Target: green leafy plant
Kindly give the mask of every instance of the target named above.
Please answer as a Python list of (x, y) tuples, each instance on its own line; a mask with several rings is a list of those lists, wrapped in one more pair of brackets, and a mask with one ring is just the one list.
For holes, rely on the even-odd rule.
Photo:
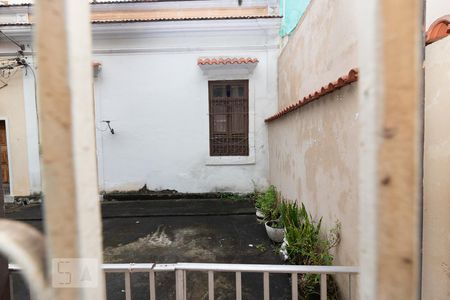
[(282, 222), (286, 226), (299, 227), (301, 220), (301, 216), (300, 216), (298, 207), (296, 203), (283, 201), (279, 206), (280, 213)]
[(247, 194), (246, 194), (226, 193), (220, 193), (220, 198), (224, 200), (229, 200), (235, 202), (244, 201), (250, 198), (249, 197)]
[(265, 248), (264, 244), (260, 243), (262, 244), (258, 244), (255, 246), (257, 250), (261, 252), (265, 252), (266, 250), (266, 246)]
[[(303, 204), (298, 208), (296, 204), (284, 203), (280, 206), (282, 218), (286, 229), (285, 236), (287, 243), (286, 250), (288, 254), (290, 263), (301, 265), (331, 265), (333, 261), (333, 257), (329, 250), (338, 244), (340, 240), (339, 235), (340, 227), (339, 223), (325, 235), (321, 235), (322, 217), (316, 223)], [(319, 294), (320, 286), (320, 275), (314, 274), (303, 274), (299, 283), (306, 299), (313, 299)], [(330, 284), (329, 295), (329, 299), (338, 299), (338, 292), (335, 284)]]
[(284, 228), (284, 225), (281, 220), (272, 220), (267, 222), (267, 225), (272, 228), (280, 229)]
[(279, 218), (280, 214), (277, 203), (277, 192), (275, 187), (274, 186), (270, 186), (266, 191), (257, 195), (255, 204), (256, 208), (260, 210), (264, 215), (266, 220), (275, 220)]

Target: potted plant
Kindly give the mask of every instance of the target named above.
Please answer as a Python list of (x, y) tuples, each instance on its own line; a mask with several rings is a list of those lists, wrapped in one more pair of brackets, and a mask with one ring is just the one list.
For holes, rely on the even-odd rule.
[(256, 217), (258, 222), (261, 223), (264, 221), (265, 217), (261, 209), (264, 197), (263, 198), (264, 193), (257, 193), (256, 196), (255, 205), (256, 213)]
[(265, 219), (267, 219), (267, 215), (273, 208), (276, 203), (276, 190), (274, 186), (270, 186), (266, 191), (259, 193), (256, 194), (255, 206), (256, 210), (256, 214), (257, 218), (260, 222), (264, 222)]
[[(303, 204), (298, 208), (294, 205), (282, 208), (282, 218), (286, 225), (285, 238), (286, 242), (285, 249), (289, 262), (298, 265), (331, 265), (333, 261), (333, 256), (329, 250), (339, 243), (340, 222), (337, 222), (335, 227), (330, 230), (325, 234), (321, 233), (322, 217), (316, 222), (308, 212)], [(304, 299), (315, 299), (318, 297), (320, 288), (320, 276), (316, 274), (301, 274), (299, 282)], [(328, 299), (339, 299), (337, 287), (333, 278), (329, 278), (330, 282), (328, 286)]]
[(284, 225), (284, 235), (281, 247), (280, 248), (279, 253), (282, 260), (286, 261), (290, 258), (287, 250), (288, 246), (288, 242), (286, 236), (287, 235), (286, 231), (293, 227), (298, 227), (301, 221), (301, 215), (298, 208), (297, 203), (288, 201), (283, 201), (280, 205), (280, 209), (281, 219)]
[(277, 200), (277, 193), (275, 188), (276, 187), (272, 186), (265, 192), (261, 207), (261, 211), (263, 212), (266, 221), (265, 224), (266, 231), (270, 239), (275, 242), (282, 242), (284, 235), (284, 225), (282, 220), (280, 217), (280, 209)]
[(284, 226), (281, 219), (278, 216), (278, 219), (274, 219), (267, 221), (266, 220), (265, 226), (267, 234), (270, 239), (275, 242), (280, 243), (283, 241), (284, 237)]

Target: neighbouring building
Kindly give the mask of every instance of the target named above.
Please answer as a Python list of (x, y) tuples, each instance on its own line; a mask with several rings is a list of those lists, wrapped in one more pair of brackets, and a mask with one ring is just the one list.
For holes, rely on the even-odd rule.
[[(104, 192), (137, 190), (145, 185), (152, 190), (175, 190), (179, 192), (251, 192), (268, 186), (268, 168), (267, 129), (263, 119), (277, 109), (277, 64), (280, 20), (277, 1), (258, 0), (239, 6), (237, 1), (123, 1), (92, 4), (93, 55), (95, 72), (94, 89), (100, 191)], [(20, 174), (27, 180), (15, 180), (11, 190), (13, 196), (23, 196), (40, 191), (38, 135), (33, 73), (26, 68), (18, 71), (11, 80), (11, 84), (3, 89), (2, 101), (10, 103), (12, 98), (23, 106), (13, 108), (16, 115), (6, 115), (6, 119), (20, 123), (23, 129), (19, 132), (9, 131), (7, 135), (11, 141), (11, 147), (20, 147), (19, 151), (9, 152), (13, 162), (9, 168), (13, 179)], [(27, 62), (34, 68), (32, 33), (33, 7), (29, 4), (0, 6), (0, 30), (19, 43), (26, 45), (25, 54)], [(0, 56), (13, 58), (18, 49), (16, 45), (3, 38), (0, 45)], [(16, 146), (19, 133), (21, 145)]]
[[(364, 30), (358, 28), (358, 0), (325, 0), (311, 2), (306, 12), (282, 49), (278, 61), (278, 112), (266, 119), (269, 131), (269, 160), (270, 182), (275, 185), (285, 198), (304, 203), (312, 212), (315, 217), (322, 217), (325, 228), (332, 228), (338, 221), (341, 225), (342, 241), (335, 251), (335, 264), (340, 265), (359, 265), (361, 227), (359, 210), (363, 196), (359, 190), (359, 183), (362, 177), (359, 165), (361, 149), (360, 144), (361, 127), (358, 82), (358, 39)], [(449, 1), (427, 1), (426, 23), (428, 30), (425, 53), (424, 159), (423, 204), (422, 278), (421, 289), (423, 299), (448, 299), (450, 295), (450, 236), (445, 233), (450, 227), (448, 196), (450, 192), (445, 180), (449, 169), (450, 149), (447, 136), (448, 80), (450, 44), (447, 37), (450, 33), (450, 10)], [(337, 278), (341, 287), (349, 287), (348, 278)], [(352, 295), (357, 294), (358, 286), (358, 281), (352, 287)], [(347, 299), (349, 289), (342, 288), (342, 292)]]

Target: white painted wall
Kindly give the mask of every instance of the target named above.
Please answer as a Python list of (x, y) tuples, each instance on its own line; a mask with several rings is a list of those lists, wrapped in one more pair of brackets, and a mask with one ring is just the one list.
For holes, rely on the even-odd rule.
[[(121, 33), (112, 38), (105, 32), (94, 32), (94, 59), (103, 65), (95, 84), (95, 91), (97, 139), (100, 189), (106, 191), (140, 189), (145, 183), (149, 189), (172, 189), (182, 192), (203, 192), (220, 191), (251, 192), (255, 188), (267, 187), (268, 181), (267, 129), (263, 119), (277, 111), (277, 29), (265, 30), (260, 20), (245, 21), (227, 21), (213, 29), (210, 21), (196, 23), (187, 29), (186, 23), (170, 24), (171, 30), (152, 27), (151, 32), (142, 29), (138, 35), (132, 26), (139, 28), (143, 25), (125, 25), (121, 30), (128, 38), (121, 37)], [(250, 79), (250, 118), (253, 129), (255, 161), (231, 162), (220, 165), (209, 165), (208, 79), (197, 64), (198, 57), (220, 56), (257, 57), (259, 62), (252, 74), (234, 79)], [(110, 120), (116, 134), (110, 134), (102, 120)], [(246, 26), (252, 26), (252, 30), (246, 31)], [(226, 79), (235, 78), (228, 75)]]
[[(101, 72), (94, 82), (94, 91), (96, 110), (96, 125), (100, 190), (109, 191), (119, 190), (123, 191), (140, 189), (145, 183), (149, 189), (174, 189), (181, 192), (202, 192), (221, 191), (248, 192), (268, 186), (268, 167), (267, 128), (263, 120), (277, 111), (277, 78), (278, 32), (280, 18), (268, 19), (140, 23), (93, 25), (94, 49), (93, 59), (102, 64)], [(213, 79), (249, 79), (250, 153), (251, 157), (227, 158), (222, 161), (209, 158), (208, 79), (197, 64), (198, 57), (214, 57), (218, 56), (255, 57), (260, 61), (251, 74), (235, 76), (230, 72)], [(30, 193), (39, 192), (41, 183), (39, 161), (38, 131), (34, 93), (34, 81), (30, 73), (23, 77), (23, 94), (25, 105)], [(32, 64), (31, 30), (25, 27), (3, 29), (11, 36), (27, 45), (27, 55)], [(0, 56), (14, 55), (15, 49), (1, 48)], [(110, 120), (116, 134), (110, 134), (102, 120)]]
[(426, 46), (425, 71), (425, 104), (424, 111), (425, 115), (424, 134), (424, 182), (423, 235), (422, 287), (422, 299), (442, 300), (450, 298), (450, 236), (448, 232), (450, 221), (448, 214), (450, 210), (450, 187), (448, 183), (448, 171), (450, 167), (450, 139), (448, 132), (450, 121), (448, 114), (450, 107), (450, 87), (448, 83), (450, 79), (450, 38), (448, 37)]
[(426, 0), (426, 31), (432, 23), (437, 19), (445, 15), (446, 15), (450, 14), (450, 1), (446, 0)]
[[(30, 187), (30, 194), (39, 193), (41, 192), (41, 177), (40, 172), (39, 149), (39, 136), (37, 112), (36, 86), (35, 76), (36, 72), (33, 68), (35, 73), (33, 74), (29, 67), (23, 75), (23, 87), (25, 115), (27, 134), (27, 144), (28, 164)], [(32, 57), (28, 57), (27, 59), (30, 65), (34, 67), (34, 61)]]

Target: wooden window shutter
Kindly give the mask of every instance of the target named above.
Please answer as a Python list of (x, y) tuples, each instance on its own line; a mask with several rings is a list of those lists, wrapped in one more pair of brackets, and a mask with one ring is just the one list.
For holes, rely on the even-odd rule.
[(248, 80), (240, 80), (238, 81), (210, 81), (209, 84), (210, 147), (210, 156), (249, 156), (248, 129)]

